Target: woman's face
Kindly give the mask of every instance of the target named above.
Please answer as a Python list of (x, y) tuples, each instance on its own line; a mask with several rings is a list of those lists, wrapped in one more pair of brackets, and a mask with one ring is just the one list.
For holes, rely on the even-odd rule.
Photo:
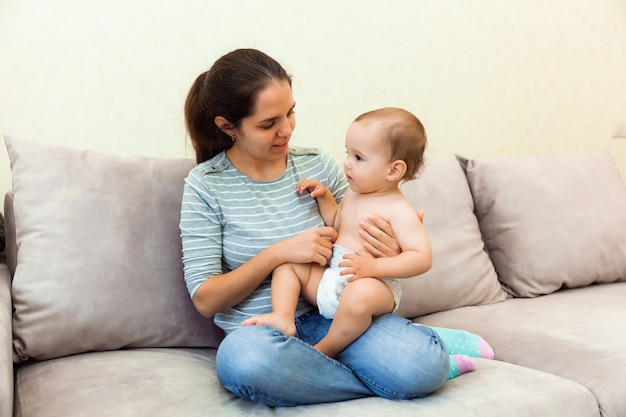
[(272, 82), (258, 94), (252, 114), (242, 120), (240, 126), (236, 131), (236, 138), (233, 148), (250, 158), (260, 161), (277, 161), (286, 157), (290, 138), (295, 127), (294, 101), (291, 88), (287, 81)]

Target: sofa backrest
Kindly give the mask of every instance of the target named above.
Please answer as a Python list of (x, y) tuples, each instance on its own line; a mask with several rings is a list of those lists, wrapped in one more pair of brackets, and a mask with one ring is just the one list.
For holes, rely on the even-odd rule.
[[(125, 347), (217, 347), (224, 335), (210, 320), (199, 315), (193, 306), (183, 281), (179, 224), (183, 180), (194, 163), (191, 159), (125, 157), (45, 145), (5, 136), (12, 169), (13, 191), (5, 197), (7, 256), (12, 275), (14, 347), (16, 362), (30, 358), (41, 360), (93, 350), (107, 350)], [(403, 294), (398, 314), (411, 318), (454, 308), (499, 302), (513, 296), (533, 297), (569, 287), (626, 280), (626, 189), (610, 153), (598, 152), (583, 155), (497, 159), (428, 160), (418, 179), (402, 184), (402, 190), (415, 208), (426, 210), (424, 224), (433, 248), (433, 268), (423, 275), (402, 280)]]
[(423, 169), (416, 180), (403, 183), (401, 189), (407, 198), (417, 210), (425, 209), (424, 226), (429, 238), (433, 255), (433, 265), (431, 270), (417, 277), (401, 280), (403, 291), (398, 314), (408, 317), (414, 317), (464, 306), (487, 304), (506, 300), (507, 294), (502, 290), (494, 267), (485, 249), (474, 210), (472, 197), (462, 166), (455, 160), (427, 160)]
[(17, 248), (15, 238), (15, 229), (13, 209), (13, 192), (9, 192), (5, 194), (4, 207), (4, 221), (5, 253), (6, 260), (11, 274), (13, 277), (17, 261), (16, 257), (17, 255)]
[(608, 151), (539, 156), (479, 159), (459, 158), (465, 170), (482, 236), (499, 278), (507, 292), (516, 297), (535, 297), (555, 292), (562, 288), (570, 288), (626, 280), (626, 187), (613, 158)]
[(184, 177), (194, 164), (192, 160), (113, 156), (92, 152), (44, 145), (5, 136), (12, 169), (13, 193), (7, 200), (14, 243), (10, 243), (16, 253), (10, 255), (13, 274), (12, 282), (14, 349), (19, 360), (52, 358), (92, 350), (109, 350), (124, 347), (217, 346), (222, 336), (211, 320), (203, 317), (195, 310), (184, 285), (178, 224)]

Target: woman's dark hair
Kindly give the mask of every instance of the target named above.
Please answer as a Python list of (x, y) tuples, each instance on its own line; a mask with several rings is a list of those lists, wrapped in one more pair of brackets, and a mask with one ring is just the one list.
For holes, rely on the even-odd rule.
[(232, 139), (217, 126), (214, 121), (217, 116), (223, 116), (235, 128), (239, 127), (242, 119), (252, 114), (257, 96), (269, 83), (279, 81), (288, 81), (291, 87), (291, 77), (278, 62), (263, 52), (253, 49), (237, 49), (219, 58), (209, 70), (199, 75), (194, 82), (187, 96), (184, 110), (186, 126), (196, 154), (196, 162), (200, 163), (209, 159), (232, 146)]

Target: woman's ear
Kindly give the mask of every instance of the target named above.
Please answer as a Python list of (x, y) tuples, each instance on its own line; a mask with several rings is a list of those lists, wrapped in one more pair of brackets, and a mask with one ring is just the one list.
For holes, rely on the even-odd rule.
[(407, 169), (407, 165), (405, 161), (400, 160), (396, 160), (391, 163), (387, 177), (391, 181), (401, 181), (405, 174)]
[(216, 116), (214, 120), (214, 122), (218, 127), (221, 130), (228, 135), (232, 137), (235, 133), (235, 130), (233, 126), (227, 119), (222, 116)]

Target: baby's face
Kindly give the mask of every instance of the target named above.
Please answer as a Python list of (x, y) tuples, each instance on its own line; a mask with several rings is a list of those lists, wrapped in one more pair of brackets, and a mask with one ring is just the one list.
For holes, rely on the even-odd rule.
[(383, 143), (382, 126), (378, 120), (362, 120), (351, 124), (347, 132), (345, 143), (347, 155), (344, 164), (344, 171), (352, 190), (361, 193), (370, 193), (386, 187), (390, 166), (388, 147)]

